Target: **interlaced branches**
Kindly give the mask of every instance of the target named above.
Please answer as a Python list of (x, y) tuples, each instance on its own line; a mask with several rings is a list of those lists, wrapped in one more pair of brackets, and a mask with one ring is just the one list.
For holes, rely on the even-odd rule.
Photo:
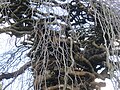
[[(118, 50), (114, 48), (116, 48), (116, 46), (114, 42), (117, 42), (115, 41), (119, 40), (119, 23), (120, 25), (119, 21), (120, 19), (119, 14), (120, 13), (116, 14), (117, 10), (113, 9), (116, 7), (112, 6), (116, 3), (113, 3), (113, 5), (111, 5), (112, 3), (113, 2), (108, 0), (108, 2), (102, 3), (102, 0), (100, 5), (99, 3), (99, 7), (102, 9), (100, 10), (95, 9), (96, 6), (93, 7), (95, 12), (96, 17), (98, 17), (98, 21), (101, 27), (103, 34), (103, 39), (104, 37), (106, 51), (107, 59), (106, 63), (108, 67), (108, 70), (110, 74), (111, 78), (114, 78), (113, 83), (118, 80), (119, 76), (118, 74), (116, 78), (116, 74), (115, 72), (117, 71), (118, 72), (120, 71), (117, 69), (118, 67), (119, 69), (119, 65), (117, 65), (117, 68), (116, 67), (113, 71), (114, 66), (115, 68), (116, 66), (115, 67), (116, 60), (114, 59), (118, 59), (117, 60), (118, 63), (119, 61), (118, 57), (119, 58)], [(111, 56), (117, 56), (117, 58), (112, 58), (113, 59), (112, 61), (108, 58)], [(114, 89), (117, 90), (119, 89), (117, 88), (116, 88)], [(109, 6), (104, 6), (107, 4)], [(116, 87), (117, 83), (116, 85), (114, 84), (115, 87)], [(115, 69), (117, 70), (115, 71), (114, 71)], [(119, 85), (119, 82), (118, 83)]]
[[(118, 14), (111, 5), (110, 8), (110, 1), (105, 1), (89, 0), (83, 1), (85, 0), (72, 0), (68, 2), (64, 3), (60, 2), (56, 0), (43, 0), (39, 1), (31, 0), (32, 1), (26, 0), (10, 0), (6, 3), (2, 3), (0, 9), (0, 20), (2, 24), (6, 22), (11, 26), (0, 29), (0, 33), (5, 32), (11, 36), (15, 35), (18, 39), (19, 38), (27, 34), (27, 36), (24, 41), (20, 44), (30, 49), (27, 55), (31, 60), (30, 60), (29, 64), (25, 65), (18, 70), (12, 73), (5, 74), (1, 74), (1, 80), (5, 78), (6, 79), (12, 78), (13, 76), (22, 74), (24, 70), (31, 66), (32, 73), (34, 81), (33, 86), (35, 90), (58, 90), (56, 89), (65, 90), (74, 90), (72, 89), (79, 90), (77, 89), (84, 90), (100, 90), (100, 88), (105, 86), (105, 82), (100, 82), (98, 83), (94, 81), (97, 78), (104, 80), (107, 78), (115, 78), (115, 81), (119, 80), (118, 76), (114, 72), (119, 70), (119, 64), (117, 64), (118, 67), (113, 70), (110, 66), (115, 67), (115, 64), (119, 62), (119, 59), (116, 63), (114, 60), (110, 60), (110, 56), (116, 55), (115, 46), (114, 42), (118, 40), (119, 42), (119, 27), (120, 23), (119, 22), (120, 18)], [(101, 73), (97, 72), (101, 69)]]

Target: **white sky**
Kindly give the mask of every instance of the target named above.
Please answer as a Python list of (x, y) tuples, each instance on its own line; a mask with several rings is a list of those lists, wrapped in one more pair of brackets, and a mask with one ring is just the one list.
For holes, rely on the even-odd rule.
[[(114, 90), (112, 83), (109, 79), (105, 79), (106, 85), (106, 87), (102, 87), (101, 90)], [(94, 80), (97, 82), (101, 82), (99, 81), (103, 82), (105, 81), (98, 79)]]

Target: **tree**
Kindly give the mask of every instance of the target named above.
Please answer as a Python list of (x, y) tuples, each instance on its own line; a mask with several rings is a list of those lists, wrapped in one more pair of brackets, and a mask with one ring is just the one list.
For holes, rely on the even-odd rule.
[[(16, 60), (21, 57), (22, 53), (27, 51), (27, 56), (30, 60), (17, 70), (9, 73), (5, 73), (3, 72), (0, 76), (0, 80), (14, 78), (16, 79), (18, 76), (23, 74), (26, 70), (30, 69), (30, 72), (32, 72), (33, 80), (33, 84), (28, 89), (34, 87), (34, 90), (59, 90), (57, 89), (64, 90), (100, 90), (100, 88), (105, 86), (105, 82), (95, 82), (95, 78), (99, 78), (103, 80), (107, 78), (113, 78), (119, 85), (119, 76), (116, 75), (116, 72), (119, 72), (119, 60), (116, 62), (108, 57), (115, 55), (119, 56), (118, 50), (113, 50), (115, 47), (114, 41), (119, 42), (119, 27), (120, 23), (119, 22), (120, 18), (119, 15), (112, 6), (110, 6), (109, 2), (94, 0), (72, 0), (68, 2), (53, 0), (43, 0), (39, 1), (31, 0), (9, 0), (1, 3), (0, 12), (1, 10), (0, 16), (0, 20), (1, 24), (6, 22), (11, 26), (0, 29), (0, 33), (5, 33), (11, 36), (11, 37), (16, 36), (16, 38), (25, 38), (19, 45), (15, 44), (17, 48), (16, 52), (10, 56), (15, 58), (16, 53), (20, 54)], [(101, 73), (97, 72), (102, 69), (103, 69)], [(19, 50), (23, 50), (21, 54)], [(63, 14), (60, 13), (63, 12)]]
[(2, 90), (2, 84), (0, 84), (0, 90)]

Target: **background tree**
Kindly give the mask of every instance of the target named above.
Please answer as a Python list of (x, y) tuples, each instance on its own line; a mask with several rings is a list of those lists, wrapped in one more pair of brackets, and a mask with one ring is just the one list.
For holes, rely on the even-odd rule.
[[(119, 72), (119, 59), (117, 61), (111, 60), (111, 56), (116, 55), (119, 57), (119, 52), (120, 51), (116, 50), (114, 42), (119, 43), (119, 31), (120, 19), (118, 11), (111, 5), (111, 1), (85, 0), (70, 0), (69, 2), (65, 1), (49, 0), (40, 0), (42, 1), (36, 0), (11, 0), (7, 1), (1, 1), (0, 11), (0, 20), (1, 24), (6, 23), (10, 26), (0, 29), (0, 33), (5, 33), (11, 36), (11, 37), (16, 36), (15, 44), (18, 49), (10, 53), (10, 57), (6, 62), (21, 61), (27, 62), (21, 67), (15, 71), (7, 73), (3, 72), (0, 76), (0, 80), (13, 78), (13, 81), (3, 88), (5, 89), (20, 75), (22, 75), (26, 70), (32, 72), (33, 82), (31, 86), (27, 89), (42, 90), (59, 90), (57, 89), (64, 90), (100, 90), (100, 88), (105, 86), (105, 82), (95, 82), (95, 78), (99, 78), (103, 80), (107, 78), (113, 78), (114, 82), (116, 82), (117, 90), (119, 87), (119, 76), (117, 75)], [(29, 58), (28, 62), (24, 61), (24, 58), (21, 58), (22, 54), (23, 56), (25, 51)], [(19, 44), (17, 42), (18, 38), (23, 38)], [(97, 72), (101, 69), (101, 73)]]
[(0, 84), (0, 90), (2, 90), (2, 84)]

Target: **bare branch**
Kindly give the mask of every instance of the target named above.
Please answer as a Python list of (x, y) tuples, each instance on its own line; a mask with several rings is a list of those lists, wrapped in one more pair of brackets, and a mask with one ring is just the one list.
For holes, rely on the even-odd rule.
[(25, 64), (18, 70), (14, 72), (5, 74), (6, 73), (2, 73), (0, 76), (0, 81), (3, 79), (8, 79), (19, 76), (20, 74), (24, 73), (27, 68), (31, 66), (31, 62), (30, 61)]

